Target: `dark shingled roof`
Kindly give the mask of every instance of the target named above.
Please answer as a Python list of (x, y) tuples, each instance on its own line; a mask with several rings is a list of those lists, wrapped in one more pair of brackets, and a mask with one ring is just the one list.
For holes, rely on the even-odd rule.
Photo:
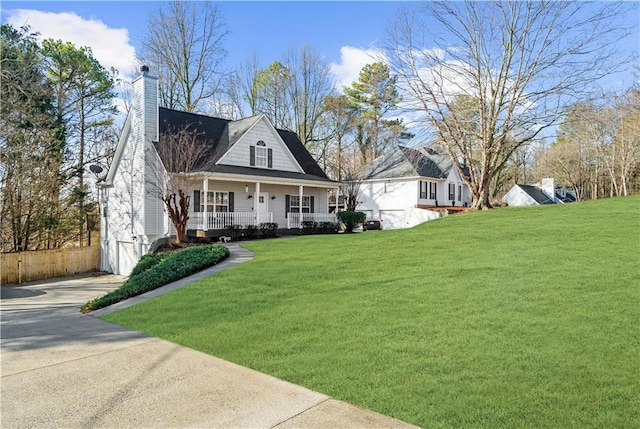
[[(449, 174), (453, 165), (451, 158), (445, 154), (440, 154), (430, 148), (423, 148), (417, 149), (399, 146), (387, 154), (376, 159), (369, 164), (364, 168), (363, 179), (385, 179), (405, 177), (413, 177), (417, 176), (430, 178), (445, 179)], [(464, 171), (466, 175), (469, 172)]]
[(197, 140), (206, 143), (208, 149), (202, 157), (202, 161), (194, 171), (213, 172), (259, 176), (278, 177), (307, 180), (330, 181), (324, 172), (306, 149), (295, 133), (286, 130), (276, 129), (278, 133), (291, 153), (302, 168), (306, 174), (256, 168), (221, 165), (215, 164), (251, 126), (259, 119), (260, 115), (234, 121), (159, 107), (159, 135), (186, 128), (197, 131)]
[(534, 186), (530, 185), (516, 185), (518, 186), (537, 202), (542, 205), (543, 204), (555, 204), (542, 190)]

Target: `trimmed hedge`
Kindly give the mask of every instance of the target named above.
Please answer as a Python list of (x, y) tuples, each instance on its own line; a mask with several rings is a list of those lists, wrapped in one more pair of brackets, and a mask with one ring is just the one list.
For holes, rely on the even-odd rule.
[(84, 313), (99, 309), (144, 293), (203, 270), (220, 262), (229, 256), (229, 249), (219, 245), (203, 245), (190, 247), (177, 251), (152, 255), (145, 255), (138, 263), (125, 283), (117, 289), (101, 297), (88, 302), (80, 309)]
[(327, 234), (338, 233), (339, 228), (339, 224), (335, 222), (328, 222), (306, 221), (301, 221), (302, 230), (302, 234)]

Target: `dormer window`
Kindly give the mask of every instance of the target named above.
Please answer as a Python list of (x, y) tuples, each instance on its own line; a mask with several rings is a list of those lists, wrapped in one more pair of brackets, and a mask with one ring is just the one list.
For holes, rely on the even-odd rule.
[(267, 164), (268, 160), (267, 149), (265, 144), (263, 141), (259, 141), (256, 146), (256, 155), (255, 159), (257, 168), (258, 167), (267, 167), (268, 163)]
[(250, 165), (253, 166), (265, 168), (272, 168), (272, 149), (267, 148), (265, 142), (259, 139), (255, 146), (250, 146)]

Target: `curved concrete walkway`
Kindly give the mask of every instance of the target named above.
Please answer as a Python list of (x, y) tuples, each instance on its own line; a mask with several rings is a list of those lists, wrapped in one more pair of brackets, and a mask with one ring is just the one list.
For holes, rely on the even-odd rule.
[(0, 426), (4, 428), (183, 428), (187, 427), (222, 428), (406, 428), (415, 426), (334, 399), (324, 395), (203, 353), (111, 324), (94, 317), (119, 309), (179, 287), (251, 258), (253, 254), (230, 242), (231, 256), (221, 264), (175, 283), (88, 315), (79, 313), (79, 307), (87, 301), (118, 287), (125, 278), (118, 276), (77, 276), (38, 282), (16, 287), (3, 287), (0, 308), (1, 393)]

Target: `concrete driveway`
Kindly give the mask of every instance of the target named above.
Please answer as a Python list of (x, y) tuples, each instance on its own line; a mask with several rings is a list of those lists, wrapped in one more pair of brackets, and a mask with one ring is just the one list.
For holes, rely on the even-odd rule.
[[(3, 287), (0, 309), (1, 393), (0, 427), (5, 428), (86, 428), (105, 427), (172, 428), (195, 427), (220, 428), (401, 428), (414, 426), (331, 398), (327, 396), (199, 352), (105, 322), (93, 316), (80, 314), (79, 307), (87, 301), (118, 287), (125, 278), (117, 276), (89, 276), (85, 275), (32, 283), (17, 287)], [(228, 264), (238, 263), (237, 259), (230, 258)]]

